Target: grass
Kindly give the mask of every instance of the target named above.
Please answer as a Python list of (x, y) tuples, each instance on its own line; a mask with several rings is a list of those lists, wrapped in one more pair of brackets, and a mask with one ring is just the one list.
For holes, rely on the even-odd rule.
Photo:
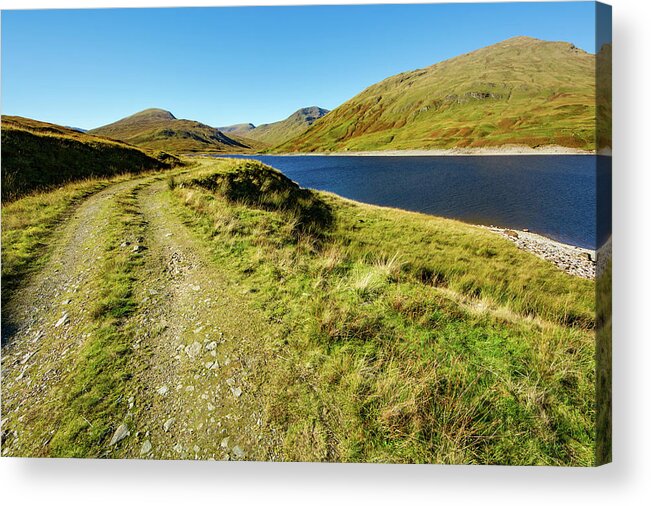
[(188, 224), (210, 243), (215, 263), (248, 291), (254, 304), (281, 328), (274, 345), (277, 351), (266, 388), (266, 422), (284, 434), (283, 460), (590, 465), (595, 463), (594, 282), (569, 276), (489, 232), (454, 221), (360, 204), (321, 192), (301, 193), (303, 201), (327, 210), (327, 219), (314, 220), (308, 228), (296, 227), (297, 209), (286, 196), (300, 190), (278, 172), (257, 162), (236, 160), (201, 161), (196, 171), (175, 179), (169, 188)]
[[(274, 148), (275, 152), (348, 151), (468, 148), (491, 147), (513, 144), (532, 146), (558, 145), (589, 150), (595, 150), (595, 55), (588, 54), (568, 43), (542, 41), (526, 37), (517, 37), (425, 68), (392, 76), (366, 89), (316, 122), (305, 133)], [(609, 135), (604, 121), (602, 137)]]

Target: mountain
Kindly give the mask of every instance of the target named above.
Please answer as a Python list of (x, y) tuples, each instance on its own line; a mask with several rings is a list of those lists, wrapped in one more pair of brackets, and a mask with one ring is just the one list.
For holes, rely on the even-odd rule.
[(53, 124), (16, 116), (2, 116), (2, 201), (11, 200), (32, 191), (46, 189), (72, 181), (93, 177), (102, 177), (129, 172), (138, 172), (144, 170), (169, 168), (179, 162), (177, 158), (165, 153), (143, 150), (125, 143), (87, 134), (68, 128)]
[(550, 42), (528, 37), (516, 37), (424, 68), (395, 75), (369, 87), (331, 112), (301, 135), (274, 149), (279, 152), (457, 148), (495, 146), (515, 144), (532, 146), (555, 145), (592, 150), (595, 146), (595, 56), (565, 42)]
[(155, 149), (163, 149), (178, 152), (235, 152), (248, 150), (250, 146), (241, 141), (227, 136), (216, 128), (191, 120), (177, 119), (171, 112), (161, 109), (147, 109), (118, 121), (89, 131), (92, 134), (124, 141), (134, 145)]
[(301, 108), (285, 119), (277, 122), (255, 126), (250, 123), (245, 123), (233, 125), (221, 128), (222, 131), (264, 143), (268, 146), (274, 146), (290, 140), (306, 131), (316, 120), (326, 115), (329, 111), (319, 107), (313, 106), (311, 107)]
[(224, 133), (229, 134), (244, 136), (246, 136), (247, 133), (256, 128), (252, 123), (241, 123), (237, 124), (223, 127), (218, 127), (218, 129)]

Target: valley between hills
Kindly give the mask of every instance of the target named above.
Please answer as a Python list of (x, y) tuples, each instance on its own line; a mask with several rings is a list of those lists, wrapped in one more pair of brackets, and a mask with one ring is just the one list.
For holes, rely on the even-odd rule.
[(595, 152), (595, 57), (566, 43), (519, 37), (422, 69), (394, 76), (372, 86), (330, 112), (317, 106), (298, 110), (284, 120), (259, 126), (247, 123), (216, 128), (197, 121), (180, 119), (164, 109), (148, 109), (88, 132), (15, 116), (2, 116), (2, 456), (547, 465), (594, 465), (607, 459), (610, 449), (596, 430), (595, 328), (606, 316), (595, 314), (595, 280), (570, 274), (520, 248), (507, 236), (454, 220), (360, 203), (300, 186), (275, 169), (255, 160), (218, 158), (220, 154), (282, 153), (287, 154), (465, 150)]

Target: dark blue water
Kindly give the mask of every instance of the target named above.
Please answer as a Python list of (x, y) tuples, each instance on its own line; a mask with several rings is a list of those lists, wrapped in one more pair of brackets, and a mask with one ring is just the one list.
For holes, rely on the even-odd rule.
[[(608, 226), (597, 232), (597, 174), (599, 170), (600, 199), (605, 200), (602, 195), (610, 195), (610, 158), (591, 156), (579, 155), (449, 156), (272, 156), (245, 156), (257, 159), (274, 167), (304, 187), (329, 191), (348, 198), (368, 203), (399, 208), (458, 219), (472, 223), (530, 230), (562, 242), (593, 249), (611, 234)], [(610, 205), (600, 207), (600, 220), (610, 222)]]

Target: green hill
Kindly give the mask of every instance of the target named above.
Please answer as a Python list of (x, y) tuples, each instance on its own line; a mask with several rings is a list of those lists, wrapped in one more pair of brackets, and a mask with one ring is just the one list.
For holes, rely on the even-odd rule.
[(515, 144), (532, 146), (555, 145), (592, 150), (595, 146), (595, 56), (565, 42), (549, 42), (527, 37), (516, 37), (436, 64), (429, 67), (395, 75), (373, 85), (340, 106), (318, 121), (302, 135), (276, 148), (278, 152), (410, 149), (437, 149), (498, 146)]
[(103, 177), (123, 173), (134, 173), (144, 170), (168, 168), (178, 162), (177, 158), (165, 153), (148, 152), (119, 141), (114, 141), (77, 131), (66, 127), (15, 116), (2, 116), (2, 200), (7, 202), (32, 191), (46, 189), (72, 181), (93, 177)]
[(226, 134), (233, 135), (245, 136), (252, 130), (256, 128), (252, 123), (242, 123), (223, 127), (218, 127), (220, 131)]
[(277, 122), (255, 126), (250, 123), (237, 124), (225, 127), (220, 127), (222, 131), (266, 144), (268, 146), (274, 146), (286, 142), (303, 133), (318, 119), (326, 115), (330, 111), (316, 106), (301, 108), (285, 119)]
[(251, 147), (241, 141), (227, 136), (216, 128), (191, 120), (177, 119), (171, 112), (160, 109), (147, 109), (113, 123), (90, 130), (89, 133), (127, 142), (131, 144), (152, 149), (164, 149), (179, 153), (196, 152), (237, 152), (246, 151)]

